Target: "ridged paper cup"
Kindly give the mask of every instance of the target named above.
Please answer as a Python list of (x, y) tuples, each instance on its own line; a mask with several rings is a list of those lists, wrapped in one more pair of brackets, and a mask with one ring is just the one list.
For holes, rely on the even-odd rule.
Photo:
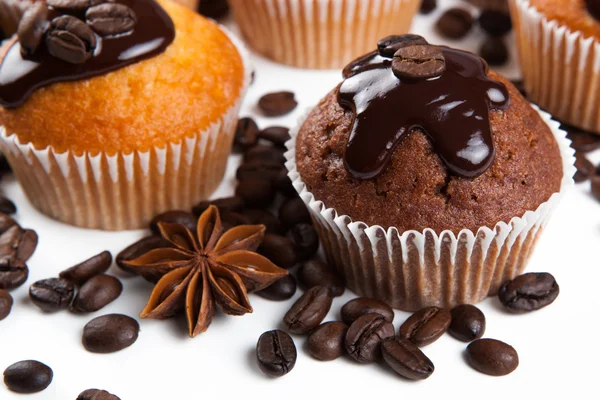
[(537, 240), (545, 227), (552, 212), (567, 188), (573, 185), (574, 163), (574, 153), (564, 131), (559, 129), (559, 124), (551, 119), (549, 114), (538, 110), (541, 116), (551, 129), (559, 145), (564, 171), (560, 191), (554, 194), (534, 211), (528, 211), (522, 216), (517, 216), (507, 223), (499, 222), (492, 228), (482, 227), (476, 232), (464, 229), (457, 235), (450, 231), (443, 231), (438, 235), (432, 229), (400, 232), (393, 226), (387, 230), (378, 225), (370, 226), (363, 222), (355, 221), (348, 215), (341, 215), (318, 199), (308, 190), (296, 168), (295, 147), (297, 133), (307, 116), (302, 117), (297, 128), (291, 131), (291, 140), (287, 143), (286, 164), (294, 186), (309, 209), (329, 262), (345, 280), (347, 287), (359, 295), (377, 298), (401, 310), (414, 311), (427, 306), (451, 307), (461, 304), (474, 304), (496, 293), (501, 283), (523, 273)]
[(594, 37), (586, 37), (580, 32), (574, 32), (554, 20), (549, 20), (526, 0), (511, 0), (510, 5), (525, 88), (531, 100), (560, 120), (588, 131), (600, 133), (600, 70), (600, 42)]
[(319, 69), (343, 68), (349, 62), (370, 51), (380, 38), (393, 34), (408, 33), (413, 18), (420, 4), (420, 0), (229, 0), (236, 21), (248, 44), (256, 51), (266, 57), (280, 63), (302, 68)]
[(237, 122), (239, 109), (250, 80), (249, 58), (247, 52), (238, 40), (229, 35), (239, 52), (244, 63), (245, 79), (237, 101), (218, 119), (207, 128), (176, 143), (170, 143), (163, 148), (155, 148), (147, 152), (141, 152), (109, 154), (105, 153), (77, 155), (70, 151), (58, 153), (51, 147), (39, 150), (30, 143), (19, 143), (18, 132), (8, 132), (6, 128), (0, 125), (0, 149), (6, 156), (16, 176), (32, 204), (42, 212), (55, 219), (75, 226), (107, 230), (122, 230), (144, 228), (156, 214), (173, 209), (188, 209), (198, 201), (208, 198), (220, 183), (225, 172)]
[(24, 12), (35, 1), (31, 0), (0, 0), (0, 30), (8, 37), (9, 37), (16, 33), (18, 24)]

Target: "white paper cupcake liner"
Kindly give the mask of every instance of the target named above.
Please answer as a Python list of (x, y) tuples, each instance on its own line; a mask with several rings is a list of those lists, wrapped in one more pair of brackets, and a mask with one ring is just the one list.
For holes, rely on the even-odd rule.
[(600, 42), (594, 37), (585, 38), (581, 32), (574, 32), (554, 20), (549, 20), (526, 0), (511, 0), (510, 5), (525, 88), (531, 100), (560, 120), (589, 131), (600, 133)]
[(296, 168), (296, 135), (309, 113), (300, 119), (296, 128), (291, 131), (291, 140), (287, 143), (286, 164), (294, 186), (309, 209), (329, 262), (346, 281), (347, 286), (358, 295), (379, 298), (395, 308), (412, 311), (428, 306), (451, 307), (460, 304), (474, 304), (495, 293), (502, 283), (522, 273), (525, 268), (537, 240), (566, 189), (573, 185), (574, 165), (574, 153), (566, 134), (550, 116), (536, 108), (544, 121), (548, 124), (559, 145), (564, 172), (560, 190), (538, 208), (508, 222), (499, 222), (492, 228), (482, 227), (476, 232), (464, 229), (457, 235), (450, 231), (444, 231), (438, 235), (432, 230), (399, 232), (396, 228), (385, 229), (377, 225), (371, 226), (359, 221), (353, 221), (348, 215), (338, 215), (335, 209), (329, 208), (308, 191)]
[(188, 209), (198, 201), (208, 198), (220, 183), (225, 171), (237, 123), (240, 106), (250, 81), (251, 69), (248, 64), (249, 56), (243, 45), (232, 35), (225, 30), (240, 53), (245, 69), (245, 79), (238, 98), (225, 114), (206, 129), (175, 143), (143, 152), (109, 154), (105, 153), (77, 155), (70, 151), (57, 153), (52, 146), (38, 150), (30, 143), (20, 143), (17, 134), (0, 125), (0, 149), (6, 156), (16, 176), (32, 204), (42, 212), (53, 218), (72, 225), (105, 230), (122, 230), (143, 228), (156, 214), (173, 209)]
[(320, 69), (343, 68), (347, 63), (371, 50), (380, 38), (393, 34), (408, 33), (413, 18), (420, 4), (420, 0), (229, 0), (236, 20), (246, 40), (253, 49), (264, 56), (277, 62), (301, 68)]

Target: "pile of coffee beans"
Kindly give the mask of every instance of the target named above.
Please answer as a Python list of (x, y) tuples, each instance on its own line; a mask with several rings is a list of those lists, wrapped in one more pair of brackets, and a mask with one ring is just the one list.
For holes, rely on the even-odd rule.
[(268, 117), (277, 117), (285, 115), (289, 113), (295, 109), (298, 103), (297, 102), (294, 93), (287, 91), (281, 91), (265, 94), (259, 99), (258, 106), (264, 115)]

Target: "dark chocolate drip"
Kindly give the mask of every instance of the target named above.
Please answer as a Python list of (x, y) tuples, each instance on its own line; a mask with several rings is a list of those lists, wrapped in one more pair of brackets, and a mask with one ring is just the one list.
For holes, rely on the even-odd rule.
[[(21, 106), (31, 95), (37, 89), (59, 82), (82, 80), (107, 73), (162, 53), (175, 37), (175, 30), (172, 20), (163, 8), (153, 0), (118, 0), (118, 3), (126, 5), (132, 9), (137, 16), (137, 24), (132, 32), (121, 36), (103, 38), (97, 37), (98, 43), (94, 56), (84, 64), (71, 64), (54, 57), (48, 53), (46, 47), (42, 45), (35, 54), (27, 58), (22, 55), (21, 47), (18, 42), (13, 44), (4, 58), (0, 67), (0, 105), (6, 108), (15, 108)], [(47, 20), (52, 19), (62, 14), (52, 9)]]
[(350, 64), (344, 71), (345, 80), (339, 88), (338, 99), (341, 106), (354, 112), (354, 119), (344, 158), (346, 167), (353, 177), (360, 179), (371, 179), (383, 172), (396, 147), (413, 129), (420, 128), (428, 135), (434, 148), (451, 172), (464, 177), (473, 178), (483, 173), (492, 163), (495, 152), (489, 119), (489, 108), (506, 109), (510, 101), (508, 91), (502, 83), (489, 79), (485, 62), (473, 54), (448, 48), (442, 47), (446, 62), (446, 71), (440, 76), (432, 79), (413, 81), (402, 81), (395, 76), (391, 68), (391, 58), (385, 58), (374, 52)]

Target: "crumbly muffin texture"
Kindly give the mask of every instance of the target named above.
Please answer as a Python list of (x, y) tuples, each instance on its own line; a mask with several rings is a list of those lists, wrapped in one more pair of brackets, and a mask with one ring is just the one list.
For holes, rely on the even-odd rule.
[(588, 11), (586, 4), (586, 0), (529, 0), (531, 4), (549, 20), (556, 20), (560, 25), (565, 26), (574, 32), (579, 31), (586, 37), (593, 37), (600, 41), (600, 21), (596, 20)]

